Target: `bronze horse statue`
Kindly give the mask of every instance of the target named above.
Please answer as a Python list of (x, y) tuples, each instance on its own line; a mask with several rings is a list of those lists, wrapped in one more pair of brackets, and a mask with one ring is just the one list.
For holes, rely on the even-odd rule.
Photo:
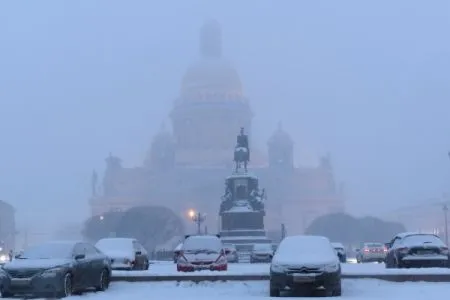
[(249, 153), (248, 148), (236, 146), (234, 153), (235, 171), (236, 172), (238, 172), (239, 169), (243, 167), (245, 172), (247, 172), (247, 165), (249, 161)]

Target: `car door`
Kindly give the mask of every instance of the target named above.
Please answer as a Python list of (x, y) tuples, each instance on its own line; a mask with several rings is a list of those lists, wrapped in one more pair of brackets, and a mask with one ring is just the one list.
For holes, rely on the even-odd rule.
[[(82, 243), (78, 243), (74, 246), (73, 255), (74, 260), (73, 269), (73, 285), (77, 288), (86, 288), (89, 281), (87, 277), (88, 262), (87, 261), (85, 248)], [(83, 258), (75, 259), (79, 256), (84, 256)]]
[(87, 268), (86, 273), (87, 271), (89, 275), (87, 276), (88, 280), (87, 284), (88, 284), (89, 287), (95, 286), (99, 281), (100, 275), (103, 270), (103, 268), (105, 257), (93, 246), (87, 243), (86, 242), (83, 246), (86, 252)]

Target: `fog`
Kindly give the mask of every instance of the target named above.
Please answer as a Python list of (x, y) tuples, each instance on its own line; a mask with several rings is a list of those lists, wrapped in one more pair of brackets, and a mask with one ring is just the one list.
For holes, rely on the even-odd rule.
[(224, 54), (236, 66), (255, 115), (253, 122), (253, 142), (264, 151), (267, 139), (280, 121), (295, 141), (296, 165), (314, 165), (320, 155), (331, 153), (336, 178), (346, 184), (347, 211), (356, 215), (377, 214), (438, 196), (447, 191), (450, 180), (449, 142), (450, 76), (450, 2), (446, 0), (362, 1), (286, 1), (209, 1), (154, 1), (146, 0), (124, 1), (107, 0), (101, 1), (9, 1), (0, 1), (0, 93), (1, 113), (0, 198), (16, 207), (19, 227), (45, 232), (62, 223), (80, 222), (89, 216), (90, 176), (94, 168), (101, 173), (105, 165), (104, 160), (110, 152), (122, 158), (125, 166), (141, 165), (153, 136), (167, 117), (180, 88), (181, 79), (186, 69), (198, 56), (199, 29), (206, 19), (215, 19), (222, 25)]

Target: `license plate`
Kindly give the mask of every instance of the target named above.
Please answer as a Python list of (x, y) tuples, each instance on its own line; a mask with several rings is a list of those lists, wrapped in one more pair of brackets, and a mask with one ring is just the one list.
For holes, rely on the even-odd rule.
[(432, 251), (423, 250), (421, 251), (417, 251), (417, 254), (422, 255), (429, 255), (435, 253)]
[(12, 279), (11, 282), (12, 285), (19, 286), (26, 286), (31, 284), (31, 279)]
[(314, 282), (315, 278), (315, 275), (305, 274), (293, 274), (293, 281), (297, 283), (303, 283), (310, 282)]

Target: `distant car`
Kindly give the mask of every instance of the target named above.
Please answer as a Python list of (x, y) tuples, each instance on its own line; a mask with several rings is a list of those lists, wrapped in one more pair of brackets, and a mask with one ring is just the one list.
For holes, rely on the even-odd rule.
[(345, 250), (345, 248), (342, 243), (333, 242), (332, 245), (335, 250), (338, 257), (341, 263), (346, 263), (347, 261), (347, 256)]
[(389, 248), (385, 260), (386, 264), (386, 268), (431, 267), (449, 267), (449, 251), (448, 247), (437, 235), (421, 233), (402, 233), (395, 236), (387, 245)]
[(147, 270), (149, 267), (149, 259), (148, 254), (144, 247), (135, 239), (131, 238), (105, 238), (100, 240), (96, 243), (96, 247), (108, 256), (111, 260), (112, 270)]
[(111, 265), (108, 257), (91, 244), (83, 242), (50, 242), (32, 247), (25, 250), (22, 255), (18, 255), (13, 261), (5, 263), (2, 269), (2, 275), (1, 294), (2, 298), (8, 298), (17, 295), (31, 294), (36, 296), (59, 297), (57, 298), (67, 297), (76, 293), (78, 294), (89, 288), (94, 288), (99, 291), (105, 291), (109, 286), (111, 275)]
[(181, 250), (183, 245), (183, 243), (179, 243), (181, 244), (178, 244), (176, 248), (174, 249), (173, 258), (174, 263), (176, 263), (179, 255), (181, 254)]
[(224, 247), (225, 251), (229, 254), (225, 255), (227, 256), (227, 261), (230, 263), (237, 263), (239, 262), (239, 258), (237, 250), (235, 246), (231, 244), (225, 244)]
[(264, 244), (260, 243), (262, 244), (254, 244), (250, 255), (250, 263), (270, 263), (274, 254), (272, 244)]
[(363, 243), (359, 249), (356, 249), (356, 259), (357, 263), (376, 262), (384, 262), (387, 252), (388, 251), (384, 244), (383, 243), (365, 242), (367, 243)]
[(313, 292), (320, 288), (329, 296), (341, 296), (341, 268), (339, 260), (330, 242), (326, 237), (318, 236), (289, 236), (282, 240), (272, 260), (270, 268), (270, 297), (279, 297), (281, 291), (287, 288), (294, 289), (309, 289)]
[(228, 253), (224, 248), (222, 242), (218, 236), (212, 235), (192, 235), (186, 237), (182, 247), (181, 252), (177, 260), (177, 271), (182, 272), (191, 272), (199, 270), (226, 271), (228, 266), (226, 256)]

